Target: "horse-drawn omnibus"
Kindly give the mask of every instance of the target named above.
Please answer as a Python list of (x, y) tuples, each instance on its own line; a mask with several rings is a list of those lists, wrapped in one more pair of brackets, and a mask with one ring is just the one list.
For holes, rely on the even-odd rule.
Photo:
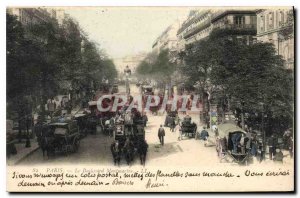
[[(221, 162), (225, 162), (223, 161), (240, 164), (245, 164), (247, 165), (251, 159), (250, 150), (245, 148), (246, 141), (251, 141), (250, 139), (246, 140), (247, 136), (247, 132), (233, 123), (227, 122), (228, 123), (221, 124), (217, 126), (216, 141), (216, 148), (220, 161)], [(240, 141), (241, 143), (242, 138), (246, 138), (243, 142), (244, 145), (241, 145)]]
[(181, 140), (183, 135), (188, 137), (195, 138), (196, 138), (197, 127), (196, 123), (192, 122), (192, 120), (190, 116), (185, 116), (187, 117), (184, 117), (182, 122), (181, 123), (180, 131), (181, 129), (181, 136), (180, 138)]
[(50, 134), (54, 135), (53, 136), (53, 140), (52, 145), (55, 152), (62, 152), (64, 153), (75, 152), (78, 150), (80, 143), (80, 134), (78, 125), (76, 120), (65, 120), (67, 121), (50, 123), (48, 126), (50, 130)]
[[(128, 164), (132, 162), (136, 153), (136, 152), (140, 154), (140, 156), (146, 156), (147, 148), (145, 152), (146, 143), (145, 140), (145, 130), (144, 128), (145, 126), (143, 118), (140, 113), (135, 109), (130, 110), (132, 111), (125, 111), (117, 118), (115, 122), (114, 133), (113, 138), (114, 136), (114, 142), (118, 142), (118, 147), (120, 147)], [(145, 160), (145, 157), (143, 159), (143, 164)], [(114, 153), (113, 154), (115, 157)], [(141, 160), (142, 162), (142, 157)]]

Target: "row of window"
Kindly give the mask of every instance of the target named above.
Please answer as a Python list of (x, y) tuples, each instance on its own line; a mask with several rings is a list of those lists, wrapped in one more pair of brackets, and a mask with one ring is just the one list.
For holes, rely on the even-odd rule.
[(259, 17), (259, 24), (260, 22), (259, 28), (260, 26), (259, 31), (262, 32), (267, 31), (272, 29), (280, 27), (281, 25), (285, 23), (287, 19), (288, 11), (284, 11), (280, 10), (282, 11), (269, 11), (262, 13), (261, 14)]

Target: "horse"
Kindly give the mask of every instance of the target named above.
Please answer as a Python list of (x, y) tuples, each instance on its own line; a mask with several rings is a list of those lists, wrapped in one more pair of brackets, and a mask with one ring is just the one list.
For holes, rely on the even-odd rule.
[(36, 132), (38, 141), (38, 143), (43, 153), (43, 158), (45, 158), (45, 152), (47, 155), (48, 160), (51, 152), (52, 153), (54, 154), (55, 147), (54, 146), (54, 137), (51, 136), (50, 130), (47, 125), (38, 125), (40, 126), (36, 126), (36, 130), (38, 130), (40, 131)]
[(112, 143), (111, 146), (111, 150), (113, 157), (114, 161), (114, 165), (118, 164), (119, 165), (120, 165), (121, 153), (121, 149), (118, 141), (116, 141)]
[(141, 165), (145, 165), (147, 150), (148, 152), (148, 145), (146, 141), (145, 140), (141, 140), (140, 142), (139, 140), (138, 146), (138, 150), (137, 150), (139, 154), (140, 160)]
[(41, 138), (41, 141), (40, 146), (42, 150), (43, 154), (43, 158), (45, 158), (45, 152), (47, 155), (48, 160), (50, 156), (50, 154), (56, 155), (55, 154), (54, 139), (53, 137), (49, 137), (45, 136)]
[(134, 150), (134, 146), (132, 142), (129, 138), (127, 138), (124, 145), (123, 150), (124, 156), (125, 154), (125, 159), (128, 165), (130, 165), (130, 164), (133, 160)]

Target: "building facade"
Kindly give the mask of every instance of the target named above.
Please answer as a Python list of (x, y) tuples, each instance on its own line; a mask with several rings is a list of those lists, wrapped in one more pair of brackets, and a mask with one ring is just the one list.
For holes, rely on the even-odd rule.
[(135, 71), (138, 65), (146, 58), (147, 54), (147, 53), (142, 52), (135, 55), (130, 55), (120, 58), (118, 58), (114, 59), (114, 62), (117, 67), (117, 69), (119, 73), (123, 73), (127, 65), (131, 70), (133, 74)]
[(210, 10), (192, 10), (189, 15), (187, 19), (182, 25), (179, 30), (178, 29), (177, 36), (179, 41), (178, 43), (178, 47), (179, 51), (181, 51), (185, 49), (185, 45), (188, 44), (192, 43), (198, 40), (200, 40), (208, 36), (211, 30), (211, 23), (210, 25), (211, 17), (213, 12)]
[(285, 65), (287, 69), (294, 69), (294, 24), (293, 9), (277, 9), (276, 10), (272, 9), (258, 10), (257, 13), (257, 40), (261, 42), (268, 42), (273, 44), (278, 54), (282, 56), (285, 61)]
[(189, 15), (187, 19), (182, 25), (178, 31), (177, 35), (179, 42), (178, 41), (179, 48), (178, 46), (179, 51), (183, 51), (187, 45), (206, 38), (210, 35), (211, 31), (215, 29), (228, 29), (237, 31), (236, 35), (237, 39), (241, 39), (248, 44), (255, 42), (256, 30), (256, 14), (255, 10), (234, 10), (236, 9), (228, 10), (202, 10), (192, 10)]
[(17, 16), (17, 18), (22, 24), (23, 25), (32, 25), (50, 21), (53, 20), (57, 20), (57, 22), (61, 25), (65, 17), (65, 13), (64, 10), (60, 9), (44, 8), (8, 8), (7, 11), (9, 14)]
[(168, 49), (171, 55), (171, 56), (175, 56), (177, 53), (178, 40), (177, 36), (177, 32), (180, 26), (180, 22), (178, 19), (177, 21), (168, 27), (154, 42), (152, 46), (152, 52), (156, 54), (159, 54), (161, 50), (163, 50)]

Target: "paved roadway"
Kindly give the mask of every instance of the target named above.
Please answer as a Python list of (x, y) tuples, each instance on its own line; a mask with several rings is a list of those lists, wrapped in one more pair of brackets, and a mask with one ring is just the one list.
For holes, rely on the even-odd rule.
[[(172, 132), (166, 127), (165, 146), (160, 146), (157, 134), (158, 126), (163, 123), (164, 116), (155, 116), (149, 115), (149, 120), (148, 125), (146, 128), (146, 139), (149, 145), (147, 160), (147, 164), (152, 165), (168, 166), (171, 161), (179, 165), (191, 165), (205, 162), (205, 164), (212, 162), (217, 163), (217, 158), (215, 153), (213, 147), (209, 148), (204, 147), (200, 141), (198, 140), (186, 138), (180, 141), (178, 140), (179, 132)], [(72, 153), (68, 155), (62, 154), (58, 154), (52, 157), (43, 159), (42, 152), (40, 149), (36, 151), (19, 164), (21, 165), (52, 164), (72, 164), (76, 163), (109, 165), (112, 165), (112, 158), (110, 150), (110, 145), (113, 140), (114, 139), (104, 135), (99, 131), (94, 135), (89, 135), (85, 138), (81, 140), (79, 151), (76, 153)], [(207, 155), (211, 155), (210, 159), (203, 160), (202, 156)], [(139, 161), (137, 157), (134, 164), (139, 166)], [(124, 159), (122, 161), (122, 166), (127, 166)]]
[[(172, 132), (166, 127), (165, 146), (160, 146), (157, 132), (160, 124), (163, 124), (166, 115), (158, 115), (156, 116), (148, 114), (148, 120), (149, 118), (148, 126), (145, 128), (146, 132), (146, 139), (149, 145), (146, 165), (163, 167), (172, 164), (172, 166), (205, 166), (218, 165), (219, 161), (214, 146), (205, 147), (201, 141), (193, 139), (187, 137), (180, 141), (178, 140), (179, 132)], [(21, 163), (21, 165), (53, 164), (77, 164), (75, 163), (86, 164), (113, 165), (113, 162), (110, 150), (110, 144), (114, 140), (98, 131), (95, 135), (89, 135), (81, 141), (81, 144), (78, 152), (67, 155), (61, 154), (49, 159), (43, 159), (41, 149), (37, 150)], [(135, 85), (131, 85), (131, 93), (134, 95), (138, 94), (138, 89)], [(133, 164), (135, 166), (140, 166), (138, 157), (137, 156)], [(198, 123), (199, 119), (196, 115), (192, 115), (193, 121)], [(121, 162), (122, 168), (127, 166), (124, 159)], [(121, 86), (120, 88), (120, 92), (126, 88)], [(212, 143), (214, 137), (210, 137)], [(200, 130), (200, 126), (198, 124), (198, 129)], [(223, 167), (226, 164), (222, 164)]]

